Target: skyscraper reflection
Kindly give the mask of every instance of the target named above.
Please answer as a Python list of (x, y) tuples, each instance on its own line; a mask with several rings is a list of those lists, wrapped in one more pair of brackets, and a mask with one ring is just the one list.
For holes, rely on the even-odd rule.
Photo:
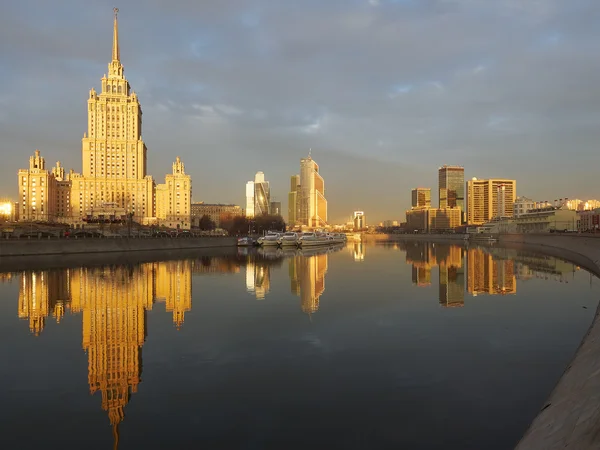
[(423, 287), (431, 284), (431, 271), (433, 267), (438, 266), (439, 274), (439, 303), (445, 307), (455, 307), (464, 305), (464, 288), (463, 249), (457, 246), (437, 245), (433, 243), (423, 242), (412, 242), (406, 244), (406, 262), (412, 265), (412, 278), (413, 284)]
[(118, 441), (118, 426), (124, 417), (124, 408), (141, 381), (142, 367), (142, 348), (147, 334), (146, 323), (146, 311), (150, 309), (155, 301), (164, 301), (166, 310), (173, 314), (173, 323), (178, 329), (183, 325), (185, 312), (190, 311), (192, 294), (191, 287), (192, 261), (169, 261), (127, 266), (111, 266), (43, 271), (28, 271), (21, 274), (18, 308), (18, 317), (29, 320), (30, 331), (37, 336), (44, 330), (46, 318), (52, 313), (58, 323), (68, 308), (73, 314), (81, 313), (83, 329), (82, 347), (88, 355), (88, 381), (91, 395), (101, 391), (101, 407), (107, 412), (116, 441)]
[(358, 262), (359, 261), (363, 261), (365, 258), (365, 244), (361, 241), (354, 241), (352, 245), (353, 248), (353, 252), (354, 260)]
[(254, 261), (248, 261), (246, 267), (246, 287), (248, 292), (254, 294), (258, 300), (264, 299), (270, 290), (270, 265), (267, 265), (265, 261), (256, 260)]
[(493, 295), (499, 294), (503, 295), (516, 293), (516, 278), (515, 274), (514, 261), (510, 259), (504, 259), (494, 258), (492, 254), (487, 252), (480, 248), (470, 248), (467, 253), (467, 261), (468, 279), (467, 286), (468, 292), (474, 296), (482, 294)]
[(297, 255), (289, 259), (289, 269), (291, 288), (291, 292), (301, 297), (301, 308), (303, 312), (310, 315), (319, 309), (319, 299), (325, 289), (325, 276), (328, 269), (328, 253), (324, 253), (310, 256)]

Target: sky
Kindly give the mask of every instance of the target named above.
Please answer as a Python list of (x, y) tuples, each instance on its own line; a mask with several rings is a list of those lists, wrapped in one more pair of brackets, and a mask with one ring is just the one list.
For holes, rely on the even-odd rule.
[(113, 6), (118, 6), (121, 58), (127, 78), (142, 104), (149, 173), (162, 183), (176, 155), (181, 157), (193, 181), (193, 201), (245, 204), (245, 183), (261, 170), (271, 184), (272, 196), (286, 207), (290, 176), (298, 173), (300, 160), (310, 149), (324, 179), (331, 223), (346, 222), (354, 210), (365, 210), (368, 223), (404, 219), (404, 210), (410, 207), (410, 189), (419, 186), (432, 187), (432, 201), (437, 204), (437, 169), (444, 164), (464, 165), (466, 178), (502, 177), (517, 180), (517, 193), (538, 200), (600, 198), (597, 179), (600, 137), (600, 26), (600, 1), (591, 0), (227, 0), (194, 2), (187, 0), (118, 0), (118, 4), (101, 0), (25, 0), (4, 4), (0, 21), (0, 197), (17, 198), (17, 169), (28, 167), (28, 157), (38, 148), (50, 168), (58, 159), (66, 167), (81, 171), (81, 139), (87, 127), (86, 104), (90, 88), (100, 89), (100, 81), (111, 58)]

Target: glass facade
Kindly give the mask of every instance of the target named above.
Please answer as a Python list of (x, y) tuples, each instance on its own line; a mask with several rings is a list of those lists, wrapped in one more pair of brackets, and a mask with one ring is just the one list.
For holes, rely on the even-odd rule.
[[(450, 208), (460, 208), (464, 216), (465, 208), (465, 191), (464, 168), (460, 166), (444, 166), (439, 169), (439, 209)], [(464, 217), (462, 221), (464, 222)]]

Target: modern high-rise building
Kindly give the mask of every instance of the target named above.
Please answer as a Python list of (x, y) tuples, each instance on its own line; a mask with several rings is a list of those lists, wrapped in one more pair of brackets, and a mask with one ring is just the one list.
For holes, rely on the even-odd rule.
[(431, 188), (416, 188), (411, 190), (412, 196), (411, 194), (412, 200), (412, 205), (411, 203), (412, 208), (427, 208), (431, 207)]
[(365, 215), (363, 211), (354, 211), (353, 216), (353, 226), (355, 231), (359, 231), (365, 229), (366, 227), (366, 220)]
[(319, 166), (310, 156), (301, 159), (300, 168), (299, 215), (298, 220), (299, 224), (312, 228), (319, 228), (327, 225), (327, 201), (324, 194), (324, 181), (319, 172)]
[(451, 166), (445, 165), (440, 167), (438, 172), (439, 192), (439, 209), (452, 208), (461, 208), (464, 222), (465, 204), (465, 192), (464, 171), (464, 167), (460, 166)]
[(246, 187), (246, 217), (253, 217), (270, 214), (270, 191), (269, 182), (265, 181), (265, 177), (263, 172), (260, 171), (256, 173), (254, 181), (247, 182)]
[(272, 201), (270, 205), (270, 214), (277, 216), (281, 216), (282, 210), (281, 202), (277, 201)]
[(50, 170), (46, 169), (44, 160), (38, 149), (30, 159), (29, 168), (18, 170), (18, 184), (20, 204), (19, 217), (22, 222), (36, 220), (66, 223), (76, 226), (84, 222), (105, 221), (121, 221), (128, 217), (142, 224), (157, 224), (190, 228), (191, 179), (184, 171), (183, 164), (178, 157), (173, 167), (173, 173), (167, 176), (164, 185), (156, 186), (153, 178), (147, 174), (147, 149), (142, 137), (142, 110), (137, 96), (124, 76), (124, 69), (120, 59), (117, 12), (115, 7), (113, 34), (112, 59), (108, 66), (108, 74), (101, 79), (101, 92), (90, 89), (87, 104), (88, 128), (82, 139), (82, 173), (66, 172), (59, 162)]
[(288, 196), (288, 225), (292, 227), (295, 226), (298, 222), (300, 214), (300, 202), (299, 204), (300, 196), (299, 194), (300, 190), (300, 175), (292, 175), (290, 183), (290, 190)]
[(489, 179), (481, 180), (474, 178), (467, 182), (467, 204), (468, 212), (467, 223), (470, 225), (481, 225), (495, 218), (509, 217), (513, 217), (514, 205), (516, 198), (516, 181), (505, 179)]

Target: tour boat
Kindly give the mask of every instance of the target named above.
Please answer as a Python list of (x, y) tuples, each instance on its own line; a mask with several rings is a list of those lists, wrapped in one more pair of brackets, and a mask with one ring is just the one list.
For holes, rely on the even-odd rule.
[(283, 247), (288, 246), (292, 246), (297, 247), (298, 245), (299, 237), (297, 233), (293, 232), (287, 232), (280, 236), (277, 243)]
[(318, 246), (331, 245), (335, 243), (332, 237), (324, 234), (306, 232), (302, 234), (299, 239), (298, 245), (303, 248), (310, 246)]
[(281, 234), (277, 233), (270, 232), (266, 235), (261, 237), (257, 239), (257, 244), (261, 246), (277, 246), (279, 245), (278, 240)]

